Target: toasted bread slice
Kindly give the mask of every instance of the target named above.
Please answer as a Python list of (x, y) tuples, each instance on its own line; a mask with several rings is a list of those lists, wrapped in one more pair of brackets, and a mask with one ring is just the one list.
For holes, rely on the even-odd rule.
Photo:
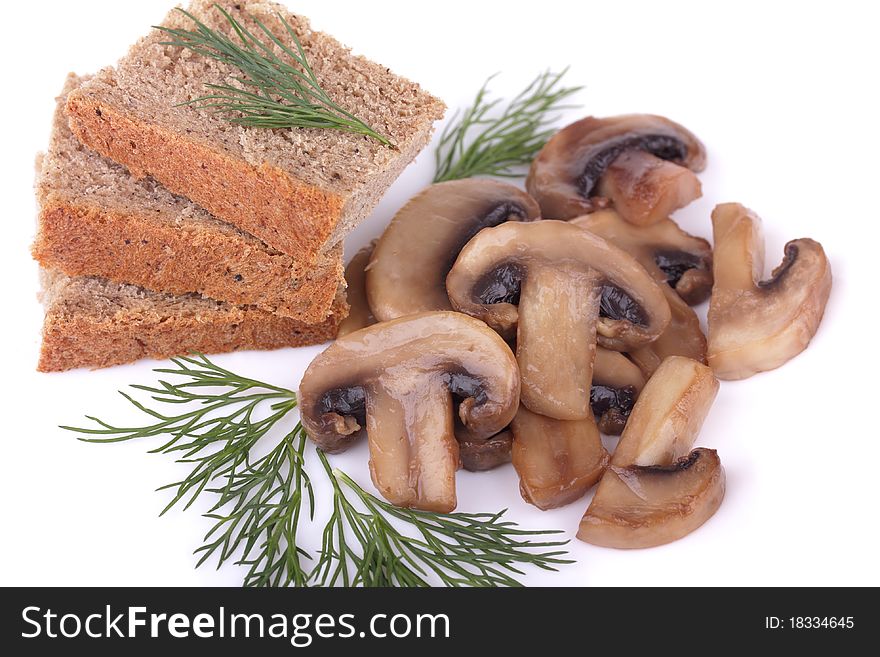
[(339, 322), (346, 316), (348, 307), (341, 293), (336, 297), (331, 314), (321, 323), (307, 324), (268, 313), (252, 306), (240, 306), (212, 300), (196, 295), (177, 296), (149, 291), (137, 286), (112, 282), (98, 277), (70, 277), (56, 271), (42, 270), (42, 298), (46, 311), (38, 370), (46, 372), (66, 370), (79, 367), (99, 368), (131, 362), (144, 358), (162, 359), (191, 352), (216, 353), (250, 349), (267, 349), (318, 344), (334, 338)]
[(329, 313), (343, 275), (341, 244), (310, 265), (304, 265), (227, 223), (218, 220), (190, 200), (174, 195), (151, 178), (136, 180), (123, 167), (80, 144), (70, 130), (62, 109), (68, 94), (83, 82), (71, 73), (67, 78), (56, 113), (49, 147), (41, 162), (37, 177), (37, 195), (40, 208), (39, 227), (33, 250), (34, 257), (45, 267), (59, 270), (71, 276), (98, 276), (172, 294), (198, 293), (237, 305), (253, 305), (267, 311), (309, 323), (321, 322)]
[[(364, 135), (319, 128), (270, 129), (238, 126), (212, 110), (185, 104), (212, 92), (207, 84), (226, 85), (243, 74), (234, 66), (166, 44), (170, 35), (156, 28), (136, 44), (115, 68), (106, 68), (68, 97), (67, 110), (73, 131), (84, 144), (126, 166), (138, 178), (150, 175), (172, 191), (191, 199), (221, 219), (235, 225), (282, 252), (303, 261), (314, 262), (365, 217), (404, 168), (429, 141), (434, 122), (442, 117), (445, 105), (417, 85), (364, 58), (356, 56), (329, 35), (311, 29), (307, 20), (272, 2), (242, 0), (221, 5), (246, 28), (268, 40), (254, 19), (261, 21), (275, 36), (291, 41), (279, 17), (283, 17), (296, 33), (319, 83), (335, 103), (349, 111), (393, 142), (393, 148)], [(210, 28), (237, 40), (228, 22), (211, 0), (195, 0), (187, 10)], [(174, 9), (163, 22), (165, 27), (192, 30), (194, 22)]]

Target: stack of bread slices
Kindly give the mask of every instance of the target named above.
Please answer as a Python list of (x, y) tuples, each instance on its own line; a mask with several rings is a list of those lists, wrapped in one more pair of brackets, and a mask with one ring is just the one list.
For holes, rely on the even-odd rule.
[[(162, 358), (194, 351), (207, 353), (316, 344), (332, 338), (346, 313), (342, 237), (368, 215), (388, 187), (428, 141), (444, 103), (384, 67), (357, 56), (326, 34), (310, 30), (307, 20), (271, 2), (243, 1), (222, 6), (238, 21), (252, 28), (257, 18), (275, 34), (285, 34), (281, 16), (295, 29), (319, 82), (337, 104), (348, 109), (394, 143), (390, 148), (367, 136), (324, 129), (242, 127), (190, 102), (206, 94), (206, 85), (226, 83), (240, 73), (231, 66), (165, 43), (169, 35), (155, 28), (116, 65), (90, 77), (69, 76), (59, 96), (48, 151), (38, 159), (37, 192), (40, 218), (33, 253), (41, 265), (45, 316), (39, 370), (47, 371), (108, 366), (147, 357)], [(211, 29), (234, 37), (228, 22), (210, 0), (197, 0), (186, 10)], [(162, 25), (192, 30), (193, 22), (179, 11), (171, 11)]]

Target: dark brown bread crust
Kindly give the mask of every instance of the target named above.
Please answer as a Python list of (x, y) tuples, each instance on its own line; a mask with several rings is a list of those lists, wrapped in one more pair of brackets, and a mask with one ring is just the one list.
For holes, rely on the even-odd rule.
[(341, 244), (308, 267), (229, 224), (221, 222), (185, 198), (173, 195), (152, 179), (135, 180), (125, 168), (80, 144), (71, 132), (63, 108), (68, 94), (88, 79), (69, 74), (58, 101), (49, 147), (38, 168), (36, 189), (40, 210), (39, 226), (32, 255), (45, 267), (73, 276), (98, 276), (172, 294), (197, 293), (234, 304), (253, 305), (267, 311), (312, 324), (326, 319), (343, 277)]
[(254, 305), (266, 311), (305, 322), (318, 322), (327, 317), (342, 278), (341, 245), (331, 252), (332, 260), (324, 275), (316, 276), (293, 264), (288, 256), (253, 248), (247, 241), (215, 231), (189, 231), (133, 213), (121, 213), (96, 207), (59, 204), (41, 207), (38, 234), (32, 249), (34, 258), (44, 267), (60, 270), (70, 276), (100, 276), (113, 280), (133, 283), (156, 291), (182, 294), (197, 292), (212, 298), (240, 305)]
[[(82, 143), (128, 167), (136, 177), (151, 176), (173, 192), (188, 197), (219, 218), (241, 228), (277, 250), (310, 264), (368, 215), (386, 189), (429, 140), (434, 121), (442, 117), (445, 105), (416, 85), (363, 58), (354, 56), (330, 36), (310, 29), (308, 21), (271, 2), (244, 0), (223, 5), (239, 20), (258, 32), (253, 16), (265, 22), (269, 29), (283, 35), (279, 15), (289, 21), (299, 36), (317, 76), (335, 102), (356, 112), (395, 143), (399, 150), (390, 149), (365, 136), (321, 129), (271, 130), (233, 126), (215, 112), (185, 104), (205, 93), (205, 83), (223, 84), (239, 72), (234, 68), (166, 44), (168, 36), (154, 29), (113, 69), (105, 69), (68, 97), (67, 110), (71, 127)], [(193, 0), (189, 10), (213, 29), (229, 34), (230, 28), (210, 0)], [(171, 12), (162, 24), (190, 30), (192, 23), (178, 12)]]
[[(344, 296), (337, 296), (330, 316), (318, 324), (305, 324), (289, 318), (280, 317), (252, 307), (231, 306), (200, 299), (180, 301), (184, 304), (206, 304), (195, 312), (174, 313), (163, 310), (159, 304), (151, 305), (149, 297), (136, 308), (121, 307), (114, 313), (97, 312), (78, 306), (76, 302), (68, 303), (63, 289), (48, 301), (43, 330), (43, 341), (37, 370), (44, 372), (62, 371), (80, 367), (99, 368), (132, 362), (144, 358), (162, 359), (195, 351), (209, 354), (252, 349), (263, 350), (319, 344), (335, 338), (339, 323), (348, 312)], [(94, 282), (99, 279), (69, 279), (74, 286), (81, 280)]]
[(101, 154), (126, 166), (137, 179), (150, 175), (170, 190), (191, 199), (215, 215), (234, 224), (283, 252), (306, 262), (315, 262), (342, 214), (343, 198), (302, 182), (281, 170), (268, 165), (254, 166), (155, 126), (134, 119), (114, 107), (87, 96), (72, 93), (66, 106), (71, 128), (80, 141)]

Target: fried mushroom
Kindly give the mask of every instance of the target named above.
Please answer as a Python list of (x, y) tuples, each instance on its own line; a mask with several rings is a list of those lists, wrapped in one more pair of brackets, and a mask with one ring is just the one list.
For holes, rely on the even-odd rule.
[(618, 466), (641, 465), (668, 465), (689, 452), (717, 395), (719, 384), (709, 367), (688, 358), (674, 356), (666, 359), (648, 381), (642, 390), (612, 457), (612, 464)]
[(479, 440), (468, 437), (459, 438), (460, 463), (464, 469), (473, 472), (487, 471), (511, 462), (513, 434), (508, 428), (484, 440)]
[(381, 322), (417, 312), (451, 309), (445, 286), (445, 279), (461, 248), (483, 228), (495, 226), (508, 221), (532, 221), (539, 218), (540, 210), (536, 202), (527, 194), (514, 186), (494, 180), (475, 178), (438, 183), (430, 186), (414, 197), (396, 214), (376, 244), (366, 275), (366, 289), (369, 306)]
[(655, 156), (649, 152), (640, 150), (626, 150), (612, 162), (601, 177), (597, 189), (598, 195), (608, 198), (613, 206), (626, 221), (637, 226), (650, 226), (669, 217), (674, 211), (687, 205), (702, 195), (700, 180), (691, 170)]
[[(532, 163), (526, 182), (526, 188), (539, 204), (545, 219), (568, 219), (594, 211), (598, 206), (596, 200), (600, 180), (612, 164), (628, 151), (641, 151), (663, 160), (699, 173), (705, 166), (705, 148), (697, 138), (682, 126), (663, 117), (643, 114), (635, 114), (604, 118), (587, 117), (564, 128), (551, 138)], [(671, 205), (658, 202), (658, 198), (666, 193), (672, 201), (689, 197), (687, 190), (671, 195), (671, 185), (693, 186), (693, 180), (681, 181), (663, 168), (652, 167), (657, 176), (652, 179), (651, 161), (640, 170), (626, 159), (620, 161), (621, 169), (627, 171), (628, 180), (624, 180), (622, 174), (609, 179), (608, 185), (614, 190), (633, 194), (632, 209), (654, 206), (647, 215), (649, 220), (667, 217)], [(638, 192), (632, 189), (640, 178), (659, 184), (644, 203), (638, 199)]]
[(690, 451), (717, 393), (719, 383), (707, 366), (684, 357), (670, 357), (665, 360), (643, 389), (596, 493), (583, 518), (577, 535), (579, 539), (596, 545), (621, 548), (647, 547), (666, 543), (686, 535), (704, 523), (718, 509), (724, 494), (724, 473), (715, 450), (697, 449)]
[(481, 440), (496, 434), (510, 423), (518, 407), (520, 386), (515, 357), (501, 338), (481, 322), (453, 311), (417, 314), (365, 328), (337, 340), (313, 361), (303, 377), (299, 394), (302, 421), (308, 435), (323, 450), (330, 453), (342, 452), (366, 431), (369, 440), (371, 478), (382, 495), (395, 505), (449, 513), (456, 507), (455, 474), (459, 464), (459, 449), (455, 434)]
[(669, 218), (648, 227), (637, 227), (625, 222), (615, 210), (603, 210), (571, 220), (571, 222), (595, 233), (625, 250), (637, 260), (662, 287), (670, 307), (671, 317), (669, 326), (657, 340), (643, 347), (631, 350), (628, 355), (649, 377), (667, 356), (684, 356), (702, 362), (706, 361), (707, 342), (698, 317), (687, 305), (701, 302), (709, 296), (712, 284), (712, 253), (708, 242), (684, 232)]
[(680, 539), (704, 524), (719, 508), (725, 494), (725, 474), (716, 450), (699, 448), (671, 465), (643, 466), (610, 466), (602, 478), (590, 506), (580, 523), (577, 538), (593, 545), (617, 548), (643, 548), (661, 545)]
[(832, 286), (831, 268), (821, 244), (806, 237), (788, 242), (784, 250), (784, 259), (767, 280), (760, 280), (764, 270), (764, 246), (759, 217), (737, 202), (717, 205), (712, 214), (715, 248), (714, 276), (715, 280), (708, 316), (709, 331), (708, 362), (718, 377), (724, 379), (744, 379), (756, 373), (777, 368), (804, 350), (818, 329)]
[(368, 245), (358, 251), (345, 268), (346, 291), (348, 304), (350, 308), (349, 313), (339, 326), (337, 337), (341, 337), (376, 323), (376, 320), (369, 307), (366, 294), (366, 271), (375, 244), (375, 240)]
[(617, 210), (601, 210), (571, 220), (571, 222), (600, 236), (625, 250), (639, 262), (658, 282), (668, 284), (688, 305), (696, 305), (706, 300), (712, 292), (713, 278), (712, 270), (713, 264), (711, 247), (707, 241), (683, 231), (674, 221), (668, 218), (647, 227), (636, 227), (623, 220)]
[(566, 505), (580, 498), (598, 482), (608, 463), (609, 455), (602, 445), (598, 429), (592, 416), (582, 420), (566, 421), (553, 419), (533, 413), (521, 405), (511, 425), (513, 435), (512, 458), (513, 464), (520, 478), (520, 491), (524, 500), (543, 510)]
[(645, 377), (638, 366), (621, 353), (598, 347), (596, 354), (590, 396), (590, 405), (601, 433), (608, 435), (621, 435), (645, 382)]
[(516, 338), (517, 359), (522, 377), (522, 402), (529, 410), (555, 419), (582, 420), (591, 415), (589, 399), (596, 343), (618, 350), (637, 347), (656, 339), (669, 323), (669, 306), (659, 286), (628, 254), (597, 236), (570, 223), (558, 221), (543, 221), (528, 223), (511, 222), (483, 230), (463, 248), (447, 279), (447, 289), (453, 308), (484, 321), (508, 339)]

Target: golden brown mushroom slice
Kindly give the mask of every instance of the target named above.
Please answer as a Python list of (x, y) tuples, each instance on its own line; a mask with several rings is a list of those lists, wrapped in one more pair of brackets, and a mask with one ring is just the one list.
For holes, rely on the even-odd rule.
[(567, 222), (543, 221), (527, 223), (511, 222), (483, 230), (465, 246), (447, 278), (447, 292), (455, 309), (481, 319), (509, 340), (516, 338), (517, 357), (522, 377), (522, 402), (532, 411), (555, 419), (582, 420), (591, 416), (589, 398), (596, 342), (619, 351), (640, 346), (656, 339), (669, 322), (669, 307), (658, 284), (628, 254), (597, 236)]
[(712, 248), (706, 240), (689, 234), (680, 228), (672, 219), (666, 218), (648, 227), (633, 226), (622, 219), (618, 211), (606, 209), (572, 219), (572, 223), (593, 232), (623, 249), (636, 259), (652, 276), (659, 283), (665, 283), (676, 292), (678, 296), (691, 306), (701, 303), (711, 295), (713, 281), (713, 265)]
[[(663, 117), (643, 114), (636, 114), (604, 118), (587, 117), (564, 128), (551, 138), (532, 163), (526, 182), (526, 188), (539, 204), (545, 219), (568, 219), (592, 212), (599, 208), (595, 200), (600, 180), (609, 168), (620, 156), (629, 151), (643, 151), (658, 158), (697, 172), (704, 168), (706, 155), (704, 146), (694, 135), (682, 126)], [(671, 182), (667, 173), (658, 170), (656, 179), (664, 181), (662, 191), (669, 192), (666, 186)], [(619, 177), (609, 183), (615, 189), (625, 191), (626, 184)], [(669, 214), (660, 215), (662, 203), (651, 212), (658, 220)], [(629, 190), (633, 194), (638, 194), (638, 190)], [(649, 170), (646, 175), (651, 179)]]
[(583, 420), (569, 421), (558, 420), (538, 415), (521, 405), (511, 425), (513, 436), (512, 462), (520, 478), (520, 491), (524, 500), (543, 510), (566, 505), (580, 498), (598, 482), (608, 463), (609, 457), (601, 442), (599, 431), (592, 417)]
[(513, 435), (510, 429), (506, 429), (484, 440), (479, 440), (468, 437), (459, 438), (459, 448), (461, 465), (466, 470), (474, 472), (487, 471), (511, 462)]
[(612, 457), (612, 464), (618, 466), (641, 465), (668, 465), (689, 452), (717, 395), (719, 384), (709, 367), (693, 360), (676, 356), (667, 358), (648, 381), (641, 392)]
[(637, 260), (663, 288), (671, 311), (670, 325), (657, 340), (641, 348), (630, 350), (629, 357), (650, 377), (665, 357), (676, 355), (683, 356), (705, 363), (707, 344), (698, 317), (688, 306), (705, 300), (712, 289), (712, 251), (707, 241), (689, 234), (682, 230), (669, 218), (648, 227), (637, 227), (625, 222), (615, 210), (603, 210), (571, 220), (571, 222), (595, 233), (625, 250)]
[(718, 377), (724, 379), (744, 379), (756, 373), (777, 368), (804, 350), (816, 332), (823, 316), (832, 285), (831, 269), (821, 244), (806, 237), (786, 243), (783, 262), (773, 272), (768, 280), (760, 281), (764, 268), (764, 246), (759, 217), (737, 202), (717, 205), (712, 214), (715, 245), (714, 286), (708, 316), (709, 329), (708, 362)]
[(617, 548), (644, 548), (665, 544), (679, 539), (692, 532), (706, 522), (719, 508), (725, 494), (725, 473), (715, 450), (698, 448), (673, 464), (664, 466), (610, 466), (603, 477), (588, 509), (581, 521), (576, 538), (594, 545)]
[(599, 347), (596, 353), (590, 396), (590, 405), (601, 433), (608, 435), (618, 435), (622, 433), (639, 395), (645, 384), (645, 378), (640, 368), (621, 353)]
[(383, 496), (395, 505), (449, 513), (456, 507), (455, 474), (459, 464), (459, 450), (455, 434), (482, 440), (499, 432), (510, 423), (518, 407), (520, 383), (515, 358), (506, 343), (482, 322), (452, 311), (417, 314), (367, 327), (337, 340), (313, 361), (303, 377), (299, 394), (302, 421), (308, 435), (323, 450), (330, 453), (342, 452), (366, 431), (370, 448), (370, 466), (373, 482)]
[(376, 320), (369, 307), (366, 294), (366, 271), (375, 244), (375, 240), (357, 252), (346, 267), (345, 272), (347, 299), (350, 308), (348, 316), (340, 323), (337, 336), (338, 338), (376, 323)]
[(626, 150), (612, 162), (601, 177), (596, 190), (599, 196), (608, 198), (624, 220), (637, 226), (648, 226), (664, 220), (676, 210), (687, 205), (702, 195), (700, 180), (690, 169), (657, 157), (649, 152), (640, 150)]
[[(640, 392), (645, 383), (645, 378), (638, 366), (621, 353), (598, 347), (597, 351), (590, 394), (590, 405), (597, 422), (599, 431), (608, 435), (619, 435), (623, 430)], [(512, 462), (513, 431), (509, 428), (486, 440), (459, 438), (460, 458), (463, 468), (470, 471), (484, 471)], [(568, 422), (542, 418), (547, 426), (568, 424), (575, 425), (588, 420)], [(604, 451), (600, 443), (590, 442), (593, 447)], [(588, 436), (592, 436), (594, 432), (589, 430)]]
[(525, 192), (509, 184), (489, 179), (476, 178), (438, 183), (430, 186), (411, 199), (394, 217), (376, 244), (366, 275), (366, 289), (369, 306), (380, 322), (418, 312), (451, 309), (445, 286), (445, 279), (461, 248), (483, 228), (495, 226), (508, 221), (532, 221), (539, 218), (540, 210), (536, 202)]

